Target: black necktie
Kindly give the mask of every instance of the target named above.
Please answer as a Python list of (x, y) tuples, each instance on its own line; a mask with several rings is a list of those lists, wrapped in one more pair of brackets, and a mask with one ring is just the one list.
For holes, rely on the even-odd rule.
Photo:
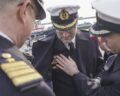
[(74, 47), (74, 43), (72, 41), (70, 44), (69, 42), (70, 51), (73, 52), (74, 52), (75, 48)]
[(69, 49), (70, 54), (70, 58), (71, 56), (76, 62), (76, 50), (74, 46), (74, 43), (72, 41), (70, 44), (69, 42), (70, 51)]

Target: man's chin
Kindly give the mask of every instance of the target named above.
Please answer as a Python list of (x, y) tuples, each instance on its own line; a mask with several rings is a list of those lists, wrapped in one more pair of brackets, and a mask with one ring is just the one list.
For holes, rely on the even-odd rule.
[(63, 43), (69, 43), (73, 40), (62, 40)]
[(64, 43), (70, 43), (69, 39), (68, 41), (66, 40), (62, 41)]

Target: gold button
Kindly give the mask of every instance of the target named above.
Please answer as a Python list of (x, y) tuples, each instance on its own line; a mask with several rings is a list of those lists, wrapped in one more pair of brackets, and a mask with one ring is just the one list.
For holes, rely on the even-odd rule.
[(13, 58), (9, 58), (5, 60), (10, 63), (12, 62), (15, 62), (15, 59)]
[(9, 58), (11, 58), (12, 57), (10, 53), (2, 53), (2, 55), (1, 56), (6, 59)]

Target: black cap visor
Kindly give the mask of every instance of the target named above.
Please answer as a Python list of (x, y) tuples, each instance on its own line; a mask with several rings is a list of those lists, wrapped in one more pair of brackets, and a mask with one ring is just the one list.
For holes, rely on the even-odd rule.
[(43, 5), (41, 0), (32, 0), (34, 9), (35, 9), (36, 19), (40, 19), (41, 20), (45, 18), (46, 16), (45, 9), (44, 11)]
[(94, 25), (90, 27), (90, 32), (94, 35), (105, 35), (110, 33), (110, 31), (105, 29), (106, 28), (101, 27), (100, 24), (96, 23)]
[(109, 34), (114, 32), (115, 33), (120, 33), (120, 24), (115, 24), (104, 20), (98, 17), (97, 16), (97, 21), (94, 25), (90, 27), (90, 32), (94, 35), (104, 35)]

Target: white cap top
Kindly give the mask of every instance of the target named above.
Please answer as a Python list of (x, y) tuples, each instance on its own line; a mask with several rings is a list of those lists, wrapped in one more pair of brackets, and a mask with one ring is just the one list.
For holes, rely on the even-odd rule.
[(93, 9), (94, 8), (95, 8), (97, 12), (96, 17), (97, 15), (96, 19), (97, 17), (97, 22), (90, 28), (90, 32), (95, 35), (103, 35), (113, 33), (120, 33), (120, 14), (119, 9), (120, 11), (120, 7), (119, 3), (120, 5), (120, 0), (96, 0), (92, 2)]
[(58, 6), (50, 7), (47, 9), (51, 16), (59, 16), (59, 12), (60, 13), (62, 9), (64, 9), (70, 14), (77, 13), (78, 9), (80, 8), (79, 5), (62, 5)]
[(48, 8), (49, 14), (50, 12), (52, 22), (55, 28), (57, 28), (59, 30), (66, 30), (70, 29), (76, 25), (77, 24), (78, 16), (78, 9), (80, 8), (79, 5), (73, 4), (75, 5), (67, 4), (68, 3), (60, 5), (50, 7)]
[(98, 13), (98, 17), (99, 17), (104, 20), (107, 21), (117, 24), (120, 24), (120, 11), (119, 13), (120, 7), (120, 0), (94, 0), (96, 1), (92, 2), (93, 9), (94, 7)]

